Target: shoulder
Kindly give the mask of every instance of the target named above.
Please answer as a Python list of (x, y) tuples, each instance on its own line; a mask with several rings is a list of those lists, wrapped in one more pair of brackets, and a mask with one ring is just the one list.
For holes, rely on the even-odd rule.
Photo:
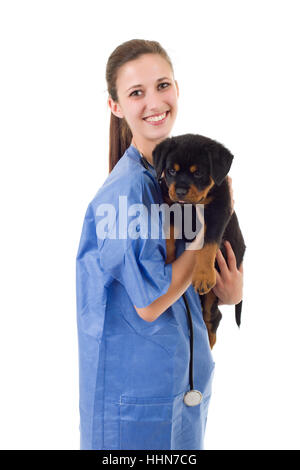
[(114, 179), (108, 178), (102, 187), (98, 190), (96, 195), (90, 203), (94, 210), (101, 204), (103, 205), (107, 204), (115, 206), (116, 209), (120, 200), (124, 201), (128, 204), (141, 203), (143, 202), (143, 193), (144, 189), (143, 182), (142, 174), (133, 172), (133, 173), (125, 175), (121, 178)]
[(125, 159), (123, 160), (124, 156), (123, 156), (107, 177), (103, 184), (97, 191), (90, 204), (94, 207), (101, 203), (109, 203), (113, 204), (117, 201), (119, 196), (125, 196), (136, 199), (141, 192), (142, 188), (142, 182), (143, 176), (136, 163)]
[(116, 206), (119, 204), (120, 198), (124, 201), (126, 200), (127, 205), (136, 204), (143, 204), (147, 205), (162, 202), (160, 187), (153, 177), (150, 173), (133, 165), (130, 172), (118, 172), (118, 174), (110, 174), (98, 191), (90, 203), (94, 210), (101, 204), (110, 204)]

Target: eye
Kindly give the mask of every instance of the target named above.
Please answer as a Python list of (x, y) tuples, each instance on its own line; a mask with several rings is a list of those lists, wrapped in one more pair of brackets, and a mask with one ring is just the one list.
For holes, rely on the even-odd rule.
[(207, 185), (209, 181), (208, 180), (207, 176), (204, 174), (200, 172), (202, 171), (196, 170), (193, 174), (193, 175), (201, 185)]
[(163, 87), (163, 88), (167, 88), (170, 84), (166, 82), (164, 82), (159, 85), (159, 86), (163, 85), (167, 85), (167, 87)]
[[(135, 90), (128, 96), (132, 97), (130, 96), (141, 96), (136, 94), (136, 93), (141, 92), (143, 91), (141, 90)], [(166, 86), (165, 86), (161, 89), (164, 89), (170, 86), (170, 84), (166, 82), (164, 82), (158, 85), (158, 87), (159, 87), (163, 85), (168, 85)]]
[(176, 171), (173, 169), (168, 169), (168, 172), (170, 176), (175, 176), (176, 175)]
[(129, 96), (138, 96), (140, 95), (135, 95), (135, 93), (137, 93), (142, 90), (136, 90), (132, 92)]

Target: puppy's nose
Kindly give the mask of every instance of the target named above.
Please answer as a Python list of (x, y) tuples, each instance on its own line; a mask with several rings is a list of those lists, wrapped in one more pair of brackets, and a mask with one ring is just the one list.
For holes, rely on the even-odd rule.
[(187, 194), (188, 190), (189, 189), (183, 188), (177, 188), (176, 191), (176, 195), (179, 197), (185, 196)]

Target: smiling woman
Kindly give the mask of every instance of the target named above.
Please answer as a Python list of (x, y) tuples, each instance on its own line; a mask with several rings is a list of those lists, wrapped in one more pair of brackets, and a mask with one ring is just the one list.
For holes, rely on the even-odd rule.
[[(191, 284), (195, 262), (193, 241), (185, 250), (185, 240), (177, 239), (175, 260), (168, 264), (163, 217), (152, 209), (164, 203), (152, 157), (153, 149), (169, 136), (177, 116), (179, 90), (170, 59), (158, 42), (135, 39), (116, 48), (108, 59), (106, 74), (109, 95), (108, 104), (111, 110), (110, 135), (110, 174), (87, 208), (77, 258), (77, 307), (80, 379), (80, 417), (81, 449), (202, 449), (214, 369), (207, 331), (202, 315), (200, 298)], [(199, 391), (197, 402), (187, 403), (184, 397), (190, 389), (190, 336), (183, 293), (188, 301), (193, 320), (195, 387)], [(144, 207), (143, 217), (151, 220), (141, 228), (141, 222), (134, 220), (133, 232), (147, 232), (140, 236), (129, 236), (131, 222), (119, 209), (119, 197), (126, 202), (126, 207)], [(114, 237), (98, 236), (104, 225), (102, 207), (113, 207), (114, 221), (108, 226), (114, 236), (116, 226), (122, 235)], [(153, 224), (158, 235), (152, 237)]]

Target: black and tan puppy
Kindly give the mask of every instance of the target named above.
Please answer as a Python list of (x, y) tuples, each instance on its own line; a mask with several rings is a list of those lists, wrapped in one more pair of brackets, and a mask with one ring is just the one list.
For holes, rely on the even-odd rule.
[[(212, 349), (216, 341), (216, 331), (222, 316), (218, 308), (218, 299), (211, 289), (216, 285), (216, 277), (215, 268), (220, 272), (216, 260), (216, 251), (220, 248), (225, 259), (228, 260), (224, 241), (229, 240), (236, 257), (237, 267), (239, 268), (244, 256), (245, 246), (243, 238), (235, 212), (231, 213), (231, 200), (227, 177), (234, 156), (219, 142), (197, 134), (186, 134), (166, 139), (156, 146), (153, 152), (153, 162), (162, 191), (165, 202), (171, 205), (178, 202), (183, 208), (183, 204), (204, 204), (204, 247), (194, 252), (197, 258), (192, 281), (194, 288), (200, 295), (204, 320), (208, 330), (210, 345)], [(175, 239), (174, 231), (170, 230), (170, 239), (166, 239), (167, 253), (167, 263), (175, 260)], [(236, 323), (240, 325), (242, 301), (235, 307)], [(186, 230), (182, 230), (183, 235)]]

